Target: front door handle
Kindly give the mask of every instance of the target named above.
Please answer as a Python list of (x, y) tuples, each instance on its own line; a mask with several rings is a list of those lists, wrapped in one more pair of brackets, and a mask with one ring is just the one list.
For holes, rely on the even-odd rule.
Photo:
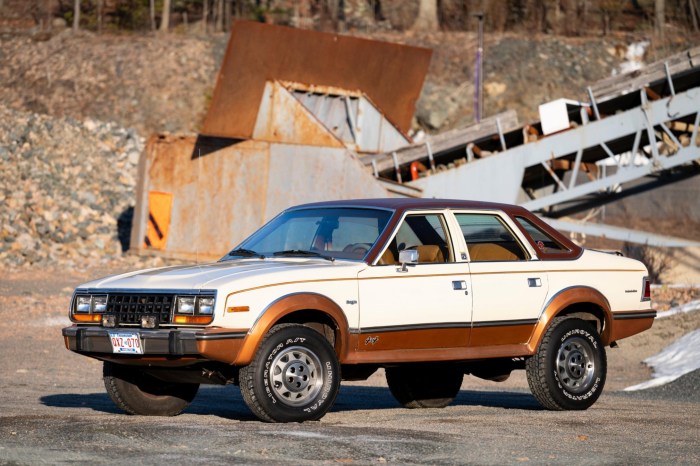
[(453, 290), (467, 290), (467, 286), (466, 281), (462, 280), (457, 280), (459, 281), (452, 281)]
[(528, 278), (528, 286), (531, 287), (540, 287), (542, 286), (541, 279), (539, 278)]

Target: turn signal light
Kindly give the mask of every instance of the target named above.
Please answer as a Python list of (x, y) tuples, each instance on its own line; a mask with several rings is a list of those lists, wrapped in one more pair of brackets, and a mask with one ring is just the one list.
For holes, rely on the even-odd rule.
[(210, 323), (212, 320), (212, 316), (200, 316), (194, 315), (196, 316), (186, 315), (175, 315), (174, 318), (174, 324), (197, 324), (201, 325)]
[(248, 312), (249, 310), (249, 306), (232, 306), (227, 308), (227, 312), (229, 313), (242, 312)]
[(72, 317), (74, 321), (81, 322), (98, 322), (98, 323), (102, 321), (102, 315), (100, 314), (79, 314), (75, 313)]

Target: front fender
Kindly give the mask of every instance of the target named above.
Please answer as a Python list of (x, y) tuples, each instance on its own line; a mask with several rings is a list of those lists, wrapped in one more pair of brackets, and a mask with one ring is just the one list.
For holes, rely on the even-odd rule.
[(324, 313), (333, 321), (339, 330), (336, 340), (336, 353), (341, 364), (346, 358), (349, 348), (349, 336), (347, 319), (344, 312), (334, 301), (327, 297), (316, 293), (295, 293), (279, 298), (267, 307), (253, 325), (245, 338), (241, 349), (233, 364), (239, 366), (247, 365), (251, 362), (260, 343), (271, 328), (284, 317), (295, 312), (305, 310), (312, 310)]

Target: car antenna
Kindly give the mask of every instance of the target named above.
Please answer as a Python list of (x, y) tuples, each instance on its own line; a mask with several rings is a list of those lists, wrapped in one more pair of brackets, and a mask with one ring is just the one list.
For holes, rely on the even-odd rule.
[[(195, 211), (196, 234), (195, 237), (195, 262), (199, 267), (199, 237), (200, 231), (199, 212), (200, 208), (196, 208)], [(197, 178), (195, 194), (196, 194), (196, 205), (200, 204), (199, 203), (200, 191), (200, 169), (201, 159), (201, 145), (196, 149), (198, 150), (196, 166), (196, 176)]]

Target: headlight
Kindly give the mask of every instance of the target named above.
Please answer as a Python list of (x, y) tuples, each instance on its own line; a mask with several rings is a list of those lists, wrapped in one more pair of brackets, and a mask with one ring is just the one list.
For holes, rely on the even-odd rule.
[(89, 313), (91, 306), (91, 296), (87, 295), (88, 296), (77, 296), (76, 301), (75, 313)]
[(92, 305), (92, 312), (99, 313), (104, 313), (107, 309), (107, 295), (99, 295), (93, 296)]
[(103, 312), (104, 314), (107, 309), (107, 295), (100, 295), (78, 294), (74, 298), (70, 315), (71, 319), (76, 322), (96, 323), (101, 321)]
[(209, 315), (213, 314), (214, 310), (214, 305), (215, 299), (212, 297), (201, 297), (197, 300), (199, 305), (198, 308), (199, 314)]
[(182, 314), (194, 314), (195, 302), (196, 298), (193, 296), (178, 296), (177, 301), (176, 312)]
[(176, 306), (175, 310), (176, 314), (203, 315), (213, 315), (214, 311), (215, 301), (215, 296), (201, 295), (203, 296), (178, 296), (176, 302)]
[(208, 295), (187, 296), (178, 296), (176, 300), (175, 314), (173, 320), (173, 324), (204, 325), (209, 324), (213, 319), (215, 303), (216, 299), (215, 295)]

